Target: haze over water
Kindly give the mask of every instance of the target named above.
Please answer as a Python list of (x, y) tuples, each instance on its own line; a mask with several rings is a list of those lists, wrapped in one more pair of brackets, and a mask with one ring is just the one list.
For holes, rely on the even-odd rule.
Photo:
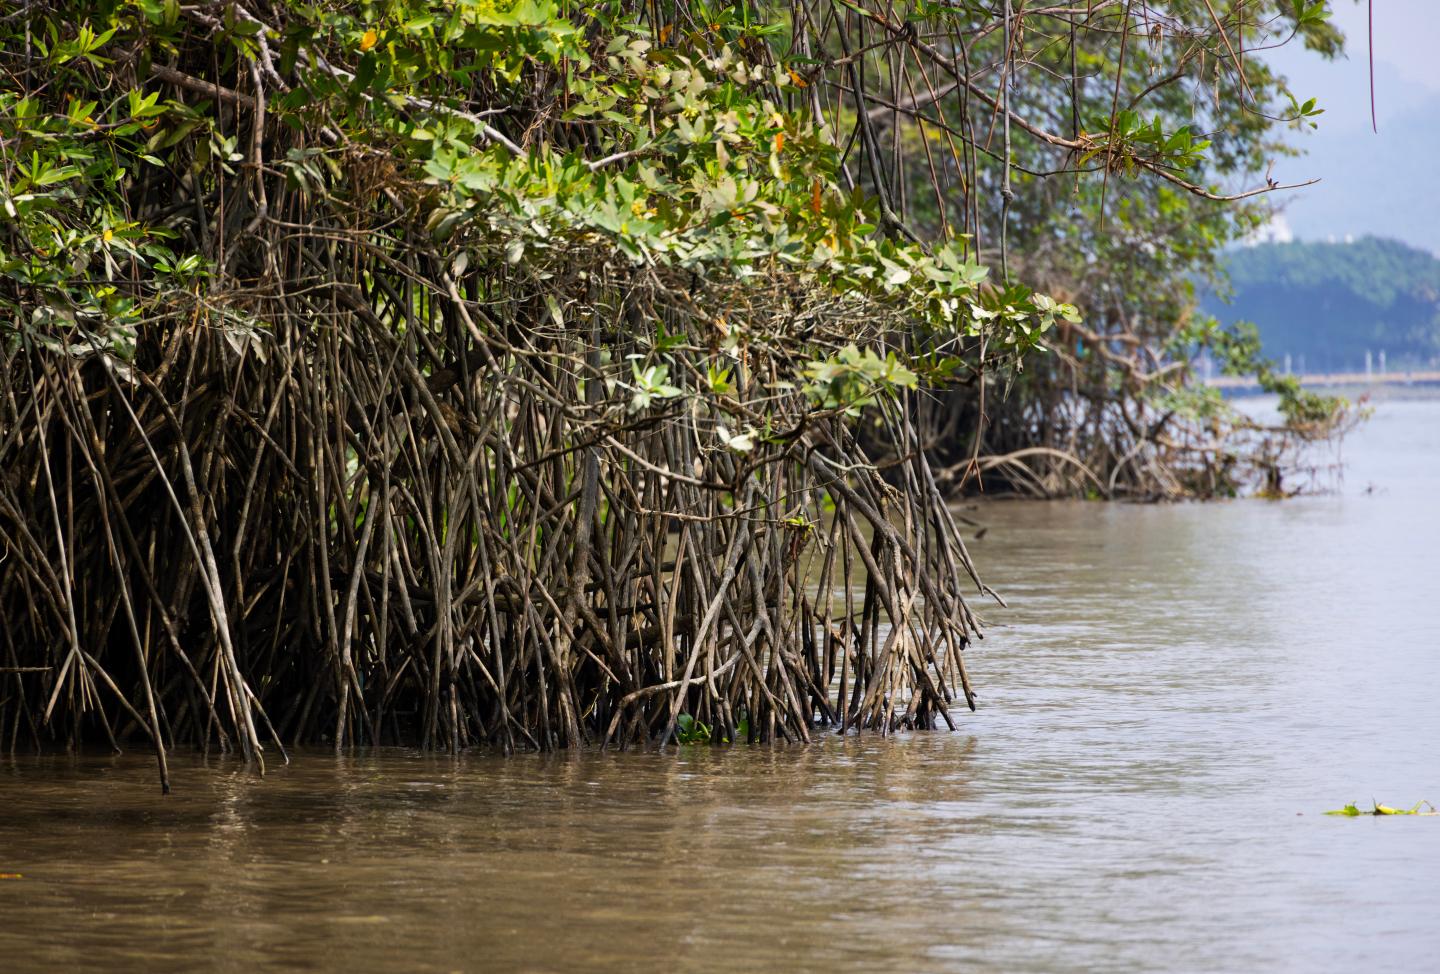
[(1014, 607), (985, 609), (991, 633), (969, 656), (982, 707), (956, 732), (826, 740), (821, 746), (452, 759), (395, 752), (342, 759), (312, 751), (261, 781), (233, 762), (174, 758), (175, 795), (161, 799), (148, 756), (0, 758), (0, 873), (24, 875), (0, 881), (0, 967), (10, 972), (92, 966), (153, 970), (861, 970), (1151, 971), (1429, 969), (1440, 954), (1440, 818), (1329, 818), (1320, 813), (1347, 803), (1440, 801), (1440, 567), (1440, 401), (1386, 401), (1341, 451), (1349, 465), (1340, 494), (1289, 501), (1158, 506), (991, 503), (971, 512), (990, 528), (971, 548), (986, 578)]

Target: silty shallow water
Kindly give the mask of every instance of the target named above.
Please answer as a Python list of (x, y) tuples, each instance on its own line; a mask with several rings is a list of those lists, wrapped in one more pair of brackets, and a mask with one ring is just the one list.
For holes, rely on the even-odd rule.
[(0, 881), (0, 969), (269, 970), (985, 970), (1032, 971), (1429, 970), (1440, 955), (1440, 818), (1332, 819), (1319, 813), (1347, 802), (1440, 800), (1440, 515), (1440, 402), (1388, 402), (1344, 447), (1350, 467), (1337, 497), (1154, 507), (1073, 503), (983, 505), (976, 514), (990, 529), (972, 548), (985, 576), (1015, 607), (986, 610), (991, 634), (970, 656), (982, 709), (962, 716), (960, 732), (828, 740), (814, 747), (687, 748), (667, 753), (433, 757), (397, 752), (341, 758), (314, 751), (261, 781), (234, 763), (175, 756), (176, 793), (161, 799), (145, 755), (0, 758), (0, 872), (24, 876)]

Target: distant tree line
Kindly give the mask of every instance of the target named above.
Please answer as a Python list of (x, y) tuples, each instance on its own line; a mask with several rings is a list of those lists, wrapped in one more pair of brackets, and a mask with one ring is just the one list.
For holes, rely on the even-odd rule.
[(1266, 356), (1279, 360), (1289, 354), (1293, 369), (1316, 373), (1364, 370), (1367, 351), (1378, 370), (1382, 351), (1389, 370), (1432, 367), (1440, 363), (1440, 258), (1392, 239), (1367, 237), (1348, 243), (1291, 242), (1269, 243), (1232, 252), (1228, 261), (1230, 301), (1213, 291), (1205, 297), (1206, 310), (1225, 320), (1242, 319), (1257, 324)]

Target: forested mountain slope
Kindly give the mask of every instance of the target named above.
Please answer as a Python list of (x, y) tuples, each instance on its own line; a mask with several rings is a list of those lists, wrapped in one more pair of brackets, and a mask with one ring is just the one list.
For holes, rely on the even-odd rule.
[(1368, 237), (1349, 243), (1292, 242), (1263, 244), (1233, 251), (1227, 261), (1232, 295), (1228, 304), (1212, 293), (1205, 298), (1205, 310), (1225, 320), (1248, 320), (1258, 325), (1266, 354), (1277, 359), (1290, 354), (1294, 369), (1320, 373), (1363, 369), (1367, 350), (1378, 368), (1380, 352), (1384, 352), (1388, 368), (1420, 368), (1440, 363), (1440, 258), (1395, 240)]

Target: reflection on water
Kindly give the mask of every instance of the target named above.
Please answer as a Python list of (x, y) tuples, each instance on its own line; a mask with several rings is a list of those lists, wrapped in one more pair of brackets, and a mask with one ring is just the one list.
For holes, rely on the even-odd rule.
[(1440, 948), (1440, 819), (1333, 820), (1317, 813), (1346, 802), (1440, 800), (1440, 632), (1439, 403), (1390, 402), (1348, 443), (1345, 493), (1290, 502), (1146, 507), (1074, 503), (981, 505), (977, 560), (1015, 608), (989, 610), (990, 635), (970, 657), (982, 707), (957, 732), (827, 741), (814, 747), (456, 759), (400, 753), (344, 758), (311, 752), (260, 782), (237, 765), (176, 757), (177, 794), (161, 799), (145, 756), (0, 759), (0, 871), (25, 877), (0, 881), (0, 969), (22, 971), (100, 965), (130, 969), (585, 970), (1242, 970), (1429, 969)]

